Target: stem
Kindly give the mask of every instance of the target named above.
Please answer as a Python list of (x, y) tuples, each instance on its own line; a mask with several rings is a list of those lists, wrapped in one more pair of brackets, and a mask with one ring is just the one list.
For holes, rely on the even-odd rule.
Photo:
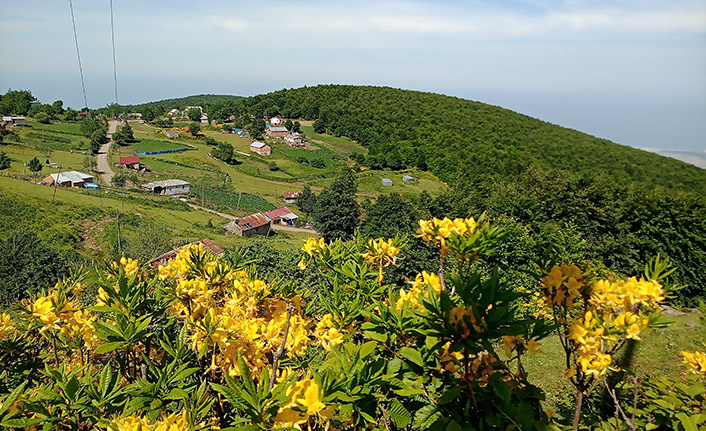
[(290, 326), (291, 313), (293, 308), (292, 304), (288, 302), (286, 309), (286, 323), (283, 338), (279, 348), (273, 355), (273, 368), (268, 387), (268, 391), (272, 391), (276, 379), (278, 364), (279, 366), (279, 358), (283, 355), (288, 334)]
[(55, 360), (55, 364), (57, 368), (59, 365), (59, 359), (57, 350), (56, 339), (56, 335), (54, 334), (52, 334), (52, 342)]
[(573, 430), (578, 431), (578, 429), (582, 404), (583, 396), (583, 391), (577, 387), (576, 397), (576, 401), (574, 413), (573, 424)]

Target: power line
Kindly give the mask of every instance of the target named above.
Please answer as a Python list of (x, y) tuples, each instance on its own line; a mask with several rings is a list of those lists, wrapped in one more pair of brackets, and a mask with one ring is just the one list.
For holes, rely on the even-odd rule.
[(115, 103), (118, 104), (118, 96), (117, 73), (116, 63), (115, 46), (114, 27), (113, 12), (113, 2), (114, 1), (110, 0), (111, 24), (112, 49), (113, 59), (114, 78), (115, 98)]
[(80, 74), (82, 88), (85, 107), (88, 108), (84, 79), (80, 54), (78, 41), (77, 36), (72, 0), (69, 0), (73, 29), (78, 62)]

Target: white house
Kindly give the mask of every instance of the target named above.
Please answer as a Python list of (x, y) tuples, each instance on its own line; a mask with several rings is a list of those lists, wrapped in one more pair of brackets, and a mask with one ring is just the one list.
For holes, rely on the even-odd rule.
[(145, 191), (169, 196), (185, 194), (189, 193), (190, 190), (189, 183), (185, 181), (176, 179), (168, 179), (170, 180), (157, 181), (148, 183), (141, 186)]
[(269, 120), (272, 125), (277, 126), (278, 126), (283, 123), (282, 119), (278, 117), (273, 117)]

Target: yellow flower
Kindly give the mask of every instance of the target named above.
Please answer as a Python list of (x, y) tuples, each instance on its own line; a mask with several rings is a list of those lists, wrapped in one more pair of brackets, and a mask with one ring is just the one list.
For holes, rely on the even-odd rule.
[(697, 351), (681, 351), (682, 359), (683, 364), (687, 366), (689, 373), (695, 374), (699, 374), (706, 377), (706, 353)]
[(4, 339), (10, 334), (14, 332), (15, 328), (13, 323), (9, 314), (5, 313), (0, 313), (0, 340)]

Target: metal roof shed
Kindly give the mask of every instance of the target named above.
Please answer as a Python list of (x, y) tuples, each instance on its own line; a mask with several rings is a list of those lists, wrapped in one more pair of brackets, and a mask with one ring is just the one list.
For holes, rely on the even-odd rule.
[(387, 178), (383, 178), (382, 181), (382, 185), (385, 186), (391, 186), (393, 185), (392, 180)]

